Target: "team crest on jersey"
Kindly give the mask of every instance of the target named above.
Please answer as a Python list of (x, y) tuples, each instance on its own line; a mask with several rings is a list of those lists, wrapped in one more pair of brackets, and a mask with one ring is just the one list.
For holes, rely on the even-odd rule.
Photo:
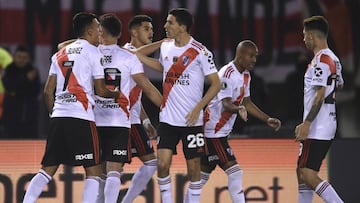
[(177, 63), (178, 59), (177, 55), (176, 57), (175, 55), (173, 58), (173, 63)]
[(182, 61), (183, 65), (186, 66), (189, 61), (189, 57), (187, 56), (183, 56)]
[(106, 56), (106, 55), (102, 57), (100, 62), (101, 62), (102, 65), (111, 63), (112, 61), (112, 56), (110, 55)]

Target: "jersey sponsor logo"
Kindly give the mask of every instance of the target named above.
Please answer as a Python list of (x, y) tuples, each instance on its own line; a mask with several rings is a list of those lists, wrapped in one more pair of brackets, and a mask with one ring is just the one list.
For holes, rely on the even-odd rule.
[(113, 155), (126, 156), (127, 154), (127, 150), (113, 150)]
[(190, 75), (187, 73), (168, 72), (167, 72), (167, 77), (166, 77), (164, 82), (173, 85), (182, 85), (186, 86), (190, 84)]
[(317, 77), (321, 77), (321, 76), (323, 73), (322, 69), (318, 67), (315, 67), (314, 72), (315, 76)]
[(96, 101), (95, 99), (95, 103), (101, 105), (98, 107), (105, 108), (111, 108), (109, 109), (119, 108), (119, 104), (114, 102), (113, 100), (101, 100), (97, 99)]
[(210, 155), (212, 156), (208, 156), (208, 161), (210, 162), (219, 160), (219, 159), (218, 155)]
[(80, 160), (78, 161), (85, 160), (92, 160), (93, 158), (93, 154), (91, 153), (89, 154), (83, 154), (75, 155), (75, 160)]
[(75, 95), (74, 95), (70, 93), (63, 93), (65, 94), (58, 95), (56, 98), (56, 100), (60, 100), (62, 104), (63, 103), (71, 103), (76, 102), (78, 101)]

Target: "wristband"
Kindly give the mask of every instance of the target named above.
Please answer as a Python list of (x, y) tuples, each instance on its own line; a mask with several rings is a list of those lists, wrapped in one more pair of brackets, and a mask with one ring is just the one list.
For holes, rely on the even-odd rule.
[(149, 118), (147, 118), (142, 121), (143, 126), (151, 125), (151, 122)]

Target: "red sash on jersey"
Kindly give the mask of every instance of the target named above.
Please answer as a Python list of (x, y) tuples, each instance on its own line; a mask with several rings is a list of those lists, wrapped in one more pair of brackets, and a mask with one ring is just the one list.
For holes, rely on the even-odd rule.
[[(78, 82), (72, 71), (71, 70), (69, 77), (67, 88), (69, 92), (70, 93), (76, 96), (77, 100), (82, 104), (85, 110), (86, 112), (88, 108), (88, 99), (86, 95), (86, 94), (81, 86)], [(56, 54), (58, 65), (65, 79), (67, 76), (67, 72), (69, 68), (70, 67), (65, 67), (63, 66), (63, 62), (65, 62), (69, 61), (69, 59), (67, 55), (64, 47), (59, 51)]]
[[(231, 117), (233, 113), (232, 113), (225, 111), (221, 113), (221, 116), (218, 122), (215, 127), (215, 133), (219, 131), (229, 120)], [(240, 94), (233, 103), (234, 105), (238, 106), (242, 100), (244, 96), (245, 92), (246, 91), (242, 88), (241, 87), (242, 91)], [(244, 80), (243, 87), (248, 84), (249, 78), (249, 74), (244, 74)]]
[[(160, 111), (164, 108), (170, 92), (173, 86), (185, 70), (192, 62), (197, 56), (199, 53), (196, 49), (192, 48), (188, 48), (183, 54), (179, 56), (177, 62), (173, 64), (167, 73), (163, 85), (163, 97), (162, 104), (160, 110)], [(177, 79), (172, 83), (166, 82), (169, 78), (173, 79), (175, 74), (178, 77), (174, 77)]]
[(120, 95), (117, 101), (117, 102), (122, 110), (126, 113), (127, 117), (128, 119), (130, 115), (128, 108), (127, 107), (129, 103), (129, 101), (125, 95), (121, 92), (120, 91)]
[(131, 89), (129, 96), (130, 102), (130, 109), (132, 108), (134, 104), (138, 101), (141, 91), (142, 91), (140, 87), (136, 85), (135, 87)]

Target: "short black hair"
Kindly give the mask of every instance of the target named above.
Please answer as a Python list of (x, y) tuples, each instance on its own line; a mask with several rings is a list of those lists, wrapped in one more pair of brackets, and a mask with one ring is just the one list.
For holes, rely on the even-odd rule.
[(325, 17), (321, 16), (311, 16), (311, 17), (304, 19), (303, 24), (305, 31), (312, 30), (317, 30), (324, 34), (326, 36), (327, 36), (329, 31), (329, 27), (328, 22)]
[(76, 37), (80, 37), (84, 35), (87, 27), (91, 25), (92, 24), (94, 19), (97, 19), (96, 15), (91, 13), (85, 12), (79, 12), (81, 13), (77, 13), (73, 18), (73, 31)]
[(29, 55), (32, 60), (33, 56), (33, 55), (29, 47), (25, 45), (18, 45), (15, 49), (14, 53), (21, 52), (29, 54)]
[(171, 9), (168, 13), (169, 15), (173, 15), (176, 19), (176, 20), (179, 24), (180, 25), (185, 25), (186, 27), (187, 32), (190, 33), (191, 28), (194, 22), (193, 16), (188, 9), (184, 8), (173, 8), (175, 9)]
[(122, 23), (120, 19), (114, 14), (108, 13), (109, 14), (104, 14), (100, 16), (99, 21), (101, 26), (106, 29), (106, 31), (114, 37), (119, 36), (121, 32), (122, 28)]
[(150, 16), (146, 15), (135, 15), (134, 18), (133, 16), (129, 22), (128, 26), (128, 30), (130, 30), (137, 26), (140, 26), (142, 22), (148, 22), (152, 23), (152, 18)]

